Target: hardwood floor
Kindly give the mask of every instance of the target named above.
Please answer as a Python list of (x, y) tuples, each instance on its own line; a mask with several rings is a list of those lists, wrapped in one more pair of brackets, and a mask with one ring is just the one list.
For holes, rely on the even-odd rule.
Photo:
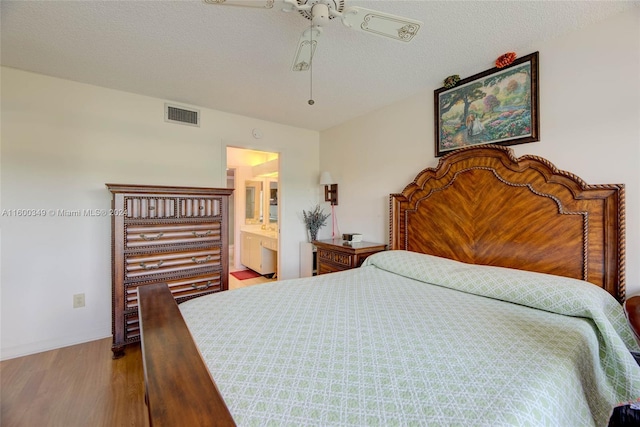
[(127, 345), (124, 358), (111, 359), (111, 337), (100, 340), (0, 362), (1, 399), (0, 426), (5, 427), (59, 426), (148, 426), (147, 411), (144, 400), (143, 372), (140, 345)]

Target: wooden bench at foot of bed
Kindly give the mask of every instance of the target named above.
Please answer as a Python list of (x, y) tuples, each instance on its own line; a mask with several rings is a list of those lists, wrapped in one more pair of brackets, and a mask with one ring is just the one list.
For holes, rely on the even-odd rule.
[[(177, 305), (167, 285), (162, 283), (138, 287), (139, 314), (142, 334), (141, 338), (142, 354), (144, 367), (145, 395), (151, 427), (174, 426), (236, 426), (194, 342)], [(163, 356), (159, 358), (154, 349), (162, 349)]]

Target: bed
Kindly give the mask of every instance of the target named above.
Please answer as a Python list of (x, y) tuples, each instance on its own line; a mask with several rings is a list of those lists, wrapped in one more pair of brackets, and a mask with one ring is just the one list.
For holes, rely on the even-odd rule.
[(390, 250), (370, 256), (360, 268), (308, 278), (282, 281), (205, 296), (177, 305), (164, 285), (138, 287), (147, 403), (151, 425), (329, 425), (350, 426), (373, 425), (557, 425), (568, 426), (607, 425), (614, 408), (640, 399), (640, 370), (630, 351), (640, 351), (625, 317), (624, 185), (589, 185), (538, 156), (515, 157), (510, 148), (492, 145), (463, 149), (444, 156), (436, 167), (423, 170), (401, 193), (390, 195)]

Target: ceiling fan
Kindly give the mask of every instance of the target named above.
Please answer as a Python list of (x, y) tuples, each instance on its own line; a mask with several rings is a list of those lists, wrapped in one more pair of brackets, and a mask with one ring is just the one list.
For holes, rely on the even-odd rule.
[(302, 16), (311, 21), (310, 27), (304, 31), (300, 38), (292, 66), (292, 71), (306, 71), (310, 69), (312, 59), (316, 49), (318, 38), (322, 35), (323, 28), (331, 19), (340, 18), (345, 26), (355, 30), (393, 39), (398, 41), (409, 42), (414, 38), (422, 25), (420, 21), (360, 7), (344, 7), (344, 0), (202, 0), (208, 4), (225, 5), (269, 9), (280, 6), (284, 12), (298, 11)]

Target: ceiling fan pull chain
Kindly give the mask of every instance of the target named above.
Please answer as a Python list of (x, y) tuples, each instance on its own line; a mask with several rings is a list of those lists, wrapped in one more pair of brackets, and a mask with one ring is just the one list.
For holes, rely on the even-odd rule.
[[(309, 63), (310, 81), (310, 100), (309, 98), (308, 103), (311, 107), (315, 103), (313, 99), (313, 54), (312, 52)], [(312, 24), (311, 22), (309, 34), (310, 32), (310, 45), (312, 48), (313, 44), (313, 22)]]

